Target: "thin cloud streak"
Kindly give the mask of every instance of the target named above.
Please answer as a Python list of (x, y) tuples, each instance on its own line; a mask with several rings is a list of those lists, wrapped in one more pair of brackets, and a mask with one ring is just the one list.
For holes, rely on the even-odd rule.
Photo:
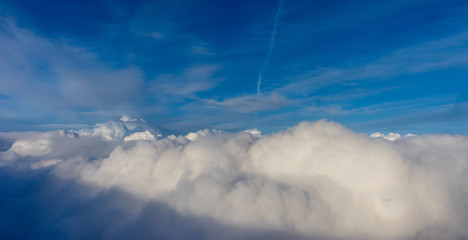
[(263, 79), (264, 72), (268, 66), (271, 59), (271, 57), (276, 37), (277, 27), (280, 15), (282, 4), (282, 0), (278, 0), (278, 8), (275, 16), (274, 23), (273, 31), (272, 31), (269, 45), (268, 49), (267, 54), (261, 67), (260, 70), (258, 77), (257, 84), (257, 95), (260, 95), (261, 89), (262, 77)]

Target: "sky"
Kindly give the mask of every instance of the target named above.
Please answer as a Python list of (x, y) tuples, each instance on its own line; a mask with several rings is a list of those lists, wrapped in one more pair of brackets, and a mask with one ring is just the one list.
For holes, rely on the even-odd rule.
[(468, 29), (468, 3), (462, 0), (428, 1), (399, 0), (385, 1), (287, 1), (196, 1), (182, 0), (160, 1), (23, 1), (3, 0), (0, 5), (0, 131), (41, 131), (61, 129), (77, 129), (129, 115), (149, 121), (179, 134), (206, 128), (214, 128), (232, 131), (256, 127), (264, 132), (272, 132), (290, 127), (302, 121), (330, 120), (338, 122), (358, 132), (443, 133), (468, 134)]
[(468, 48), (468, 1), (445, 0), (341, 1), (326, 0), (220, 1), (171, 0), (165, 1), (65, 1), (1, 0), (0, 5), (0, 239), (82, 239), (242, 240), (273, 239), (316, 240), (455, 240), (468, 239)]

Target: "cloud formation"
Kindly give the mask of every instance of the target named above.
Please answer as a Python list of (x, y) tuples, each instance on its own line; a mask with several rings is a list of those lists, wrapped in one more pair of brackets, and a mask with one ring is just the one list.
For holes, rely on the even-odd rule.
[[(1, 203), (0, 214), (15, 217), (1, 219), (5, 226), (24, 225), (29, 232), (36, 232), (45, 236), (93, 236), (105, 239), (154, 238), (171, 239), (186, 239), (188, 234), (195, 239), (253, 239), (257, 238), (334, 239), (442, 239), (459, 239), (467, 237), (468, 210), (468, 138), (457, 135), (424, 135), (395, 138), (396, 134), (370, 136), (356, 133), (334, 122), (325, 121), (305, 122), (280, 132), (264, 135), (255, 129), (234, 133), (208, 129), (185, 135), (162, 136), (158, 130), (149, 128), (143, 120), (125, 117), (121, 120), (98, 124), (96, 128), (71, 132), (59, 131), (53, 132), (1, 133), (2, 144), (10, 146), (0, 153)], [(39, 210), (33, 209), (42, 203), (44, 222), (59, 221), (58, 225), (33, 227), (26, 224)], [(20, 229), (0, 228), (3, 236), (14, 236)], [(62, 200), (58, 206), (49, 205), (45, 199), (55, 203), (59, 195)], [(11, 190), (3, 184), (9, 184), (25, 191)], [(88, 219), (100, 219), (101, 224), (93, 225)], [(23, 208), (32, 209), (31, 213), (20, 212)]]

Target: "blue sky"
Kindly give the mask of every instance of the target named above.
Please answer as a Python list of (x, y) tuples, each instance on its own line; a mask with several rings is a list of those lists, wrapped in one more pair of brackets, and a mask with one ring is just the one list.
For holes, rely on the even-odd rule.
[(333, 120), (359, 132), (442, 133), (468, 134), (468, 1), (432, 1), (395, 0), (391, 1), (207, 1), (172, 0), (168, 1), (21, 1), (5, 0), (0, 3), (0, 131), (70, 129), (119, 118), (126, 114), (151, 121), (163, 127), (181, 132), (210, 128), (233, 130), (255, 128), (268, 132), (289, 127), (302, 121)]

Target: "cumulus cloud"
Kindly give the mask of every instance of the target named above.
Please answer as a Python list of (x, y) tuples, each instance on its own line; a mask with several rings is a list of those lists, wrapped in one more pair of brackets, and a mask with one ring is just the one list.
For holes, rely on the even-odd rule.
[[(402, 138), (402, 137), (400, 134), (396, 133), (392, 133), (384, 134), (377, 132), (370, 135), (371, 138), (383, 138), (390, 141), (394, 141), (398, 139)], [(403, 136), (404, 137), (408, 137), (415, 136), (414, 134), (410, 134), (410, 133)]]
[(34, 140), (30, 141), (26, 140), (22, 141), (17, 141), (11, 146), (10, 151), (14, 152), (20, 156), (40, 156), (46, 154), (50, 152), (50, 141), (43, 139), (39, 139), (41, 140)]
[[(127, 121), (144, 125), (144, 121), (128, 117), (121, 120), (98, 125), (95, 129), (72, 132), (20, 133), (1, 133), (2, 142), (11, 142), (11, 146), (0, 154), (0, 175), (3, 182), (21, 187), (26, 190), (16, 192), (3, 186), (0, 192), (3, 205), (0, 212), (12, 217), (1, 220), (9, 226), (27, 221), (29, 215), (18, 209), (42, 206), (45, 221), (61, 222), (48, 228), (32, 227), (26, 229), (49, 237), (70, 234), (78, 238), (87, 234), (105, 239), (151, 238), (168, 239), (262, 239), (462, 239), (468, 237), (468, 232), (465, 227), (468, 223), (468, 138), (457, 135), (425, 135), (387, 139), (384, 134), (371, 136), (354, 132), (336, 123), (323, 120), (316, 122), (305, 122), (286, 130), (270, 134), (262, 134), (256, 129), (232, 133), (208, 129), (185, 135), (156, 137), (152, 131), (129, 130)], [(57, 202), (57, 195), (64, 199), (58, 206), (44, 206), (43, 199)], [(4, 236), (13, 236), (15, 228), (8, 230), (0, 228)], [(101, 224), (93, 225), (85, 219), (100, 219)]]
[(126, 141), (135, 140), (154, 140), (157, 138), (162, 136), (160, 129), (144, 120), (140, 119), (133, 118), (125, 114), (119, 121), (108, 121), (104, 123), (98, 124), (92, 129), (83, 129), (70, 133), (75, 133), (80, 136), (98, 136), (103, 138), (109, 141), (116, 140), (122, 140)]

